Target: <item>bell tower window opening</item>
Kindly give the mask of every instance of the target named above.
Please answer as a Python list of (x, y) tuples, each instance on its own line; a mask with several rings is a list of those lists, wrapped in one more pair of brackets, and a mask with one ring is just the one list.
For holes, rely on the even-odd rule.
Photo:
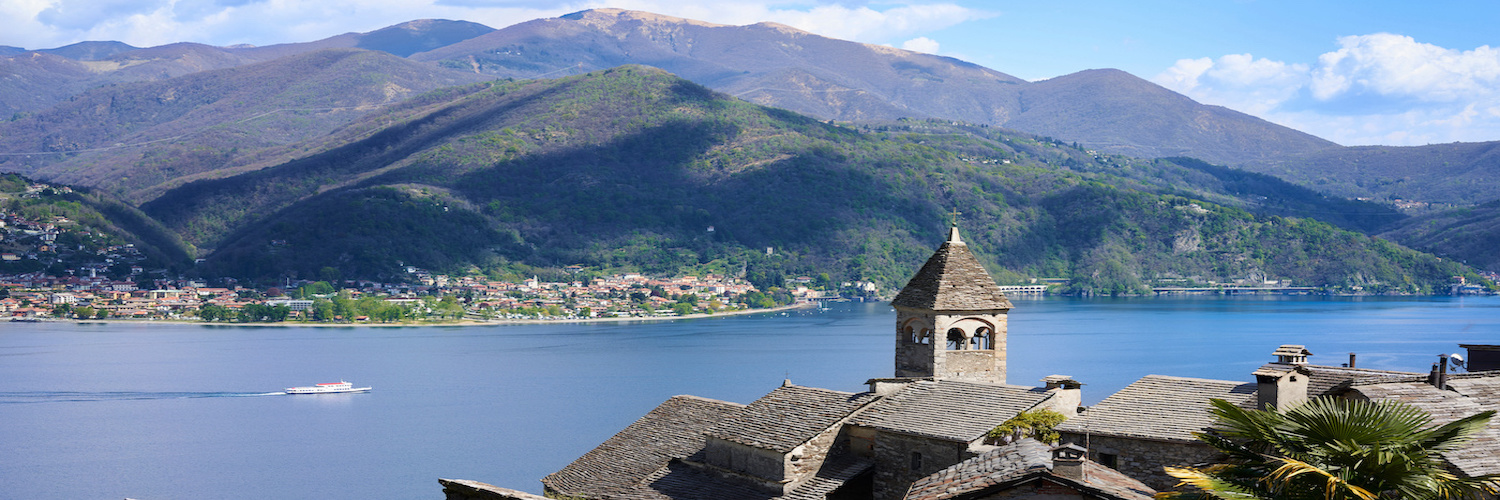
[(948, 350), (964, 350), (969, 349), (969, 339), (963, 330), (958, 328), (953, 328), (948, 330), (947, 335)]
[(977, 331), (974, 337), (975, 348), (981, 350), (994, 350), (994, 338), (992, 329), (985, 327), (980, 327)]

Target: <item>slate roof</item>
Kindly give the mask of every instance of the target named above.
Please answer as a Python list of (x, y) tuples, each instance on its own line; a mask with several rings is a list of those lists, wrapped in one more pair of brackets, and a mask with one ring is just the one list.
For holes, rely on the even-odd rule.
[(541, 479), (548, 488), (571, 496), (599, 498), (618, 493), (634, 486), (666, 465), (671, 459), (684, 457), (700, 451), (704, 444), (703, 431), (746, 407), (740, 404), (689, 396), (674, 396), (561, 470)]
[(1081, 482), (1051, 475), (1052, 463), (1049, 445), (1028, 438), (990, 451), (920, 479), (913, 483), (905, 500), (943, 500), (955, 498), (974, 498), (985, 497), (1007, 487), (1022, 483), (1031, 478), (1045, 475), (1055, 481), (1091, 491), (1107, 498), (1138, 500), (1151, 499), (1155, 491), (1141, 483), (1112, 469), (1090, 462), (1084, 463), (1085, 481)]
[(1090, 408), (1086, 412), (1059, 425), (1056, 430), (1069, 433), (1101, 435), (1183, 442), (1197, 442), (1192, 433), (1208, 428), (1215, 420), (1210, 411), (1209, 400), (1217, 398), (1238, 405), (1254, 398), (1256, 383), (1151, 375), (1147, 375)]
[(987, 310), (1008, 310), (1012, 308), (1012, 304), (987, 272), (957, 235), (957, 228), (952, 228), (949, 241), (942, 244), (891, 302), (892, 305), (926, 310), (982, 311)]
[(993, 428), (1019, 413), (1030, 409), (1050, 397), (1050, 393), (1038, 388), (950, 380), (916, 381), (900, 391), (877, 402), (851, 420), (850, 424), (878, 429), (961, 442), (970, 442), (980, 438)]
[(784, 384), (752, 403), (742, 411), (733, 413), (706, 431), (706, 435), (749, 446), (786, 453), (833, 426), (877, 397), (872, 393), (852, 393)]
[(676, 460), (658, 470), (640, 484), (607, 497), (611, 500), (821, 500), (853, 478), (869, 471), (874, 465), (873, 460), (850, 455), (829, 458), (815, 475), (793, 491), (783, 496), (778, 496), (740, 483), (728, 481), (716, 475)]
[[(1449, 384), (1454, 390), (1450, 391), (1440, 390), (1424, 382), (1396, 382), (1355, 386), (1351, 389), (1372, 401), (1392, 399), (1402, 401), (1422, 409), (1431, 415), (1435, 424), (1443, 424), (1487, 410), (1500, 410), (1500, 394), (1494, 391), (1500, 384), (1500, 377), (1487, 377), (1450, 380)], [(1462, 449), (1442, 453), (1443, 458), (1460, 472), (1469, 477), (1486, 474), (1500, 474), (1500, 422), (1493, 418), (1487, 426), (1475, 439)]]
[(1336, 395), (1354, 385), (1363, 385), (1377, 383), (1425, 380), (1426, 374), (1422, 373), (1378, 370), (1316, 365), (1303, 365), (1309, 370), (1308, 397), (1314, 397), (1325, 395)]

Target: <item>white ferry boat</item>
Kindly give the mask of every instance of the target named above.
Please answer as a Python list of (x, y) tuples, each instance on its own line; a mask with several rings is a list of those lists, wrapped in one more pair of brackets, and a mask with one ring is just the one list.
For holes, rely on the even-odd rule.
[(348, 382), (343, 381), (336, 383), (320, 383), (313, 386), (292, 387), (284, 389), (286, 394), (315, 394), (346, 393), (363, 392), (370, 391), (373, 387), (361, 387), (357, 388)]

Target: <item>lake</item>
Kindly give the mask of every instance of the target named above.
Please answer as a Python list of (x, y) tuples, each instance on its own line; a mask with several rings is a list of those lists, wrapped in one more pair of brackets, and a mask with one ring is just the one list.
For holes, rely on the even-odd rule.
[[(747, 404), (789, 378), (796, 384), (851, 391), (862, 390), (865, 379), (891, 376), (895, 313), (885, 304), (842, 303), (828, 309), (663, 322), (383, 328), (240, 327), (155, 324), (0, 323), (0, 498), (136, 499), (287, 498), (438, 499), (438, 477), (469, 479), (540, 493), (539, 480), (595, 446), (669, 397), (683, 393)], [(1157, 374), (1252, 381), (1251, 371), (1270, 360), (1278, 344), (1304, 344), (1315, 354), (1312, 363), (1338, 365), (1357, 351), (1359, 367), (1425, 371), (1440, 353), (1460, 352), (1457, 343), (1500, 343), (1500, 298), (1275, 297), (1101, 299), (1015, 298), (1009, 327), (1010, 383), (1032, 385), (1047, 374), (1068, 374), (1085, 383), (1085, 404), (1096, 402), (1144, 375)], [(291, 396), (278, 394), (283, 387), (341, 380), (375, 387), (366, 394)]]

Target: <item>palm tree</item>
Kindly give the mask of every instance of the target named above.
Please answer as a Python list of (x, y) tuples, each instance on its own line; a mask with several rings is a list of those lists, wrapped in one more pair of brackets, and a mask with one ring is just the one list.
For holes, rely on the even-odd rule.
[(1194, 436), (1227, 455), (1226, 462), (1202, 467), (1166, 467), (1166, 472), (1196, 491), (1158, 493), (1158, 499), (1307, 499), (1328, 500), (1393, 498), (1425, 500), (1466, 498), (1500, 493), (1500, 474), (1461, 478), (1445, 470), (1440, 453), (1462, 447), (1486, 426), (1495, 411), (1487, 411), (1442, 425), (1433, 425), (1430, 415), (1418, 408), (1396, 401), (1373, 402), (1332, 398), (1315, 398), (1284, 412), (1242, 409), (1223, 400), (1212, 400), (1212, 413), (1219, 419), (1214, 429)]

